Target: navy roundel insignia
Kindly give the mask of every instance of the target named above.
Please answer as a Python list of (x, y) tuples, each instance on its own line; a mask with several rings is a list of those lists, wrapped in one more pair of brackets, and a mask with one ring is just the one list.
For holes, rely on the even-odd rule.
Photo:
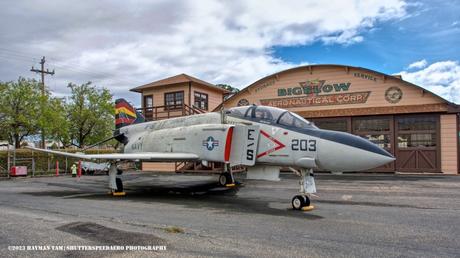
[(203, 140), (202, 145), (206, 147), (207, 149), (207, 150), (211, 151), (215, 148), (213, 147), (219, 146), (219, 141), (214, 139), (212, 136), (210, 136), (205, 140)]

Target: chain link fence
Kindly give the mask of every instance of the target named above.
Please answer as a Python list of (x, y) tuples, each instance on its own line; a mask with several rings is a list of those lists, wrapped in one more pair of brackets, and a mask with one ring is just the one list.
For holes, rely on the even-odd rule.
[[(66, 157), (25, 149), (19, 149), (15, 150), (0, 150), (0, 177), (8, 177), (9, 173), (8, 168), (14, 166), (27, 166), (28, 176), (35, 176), (52, 175), (56, 173), (56, 168), (58, 165), (60, 174), (65, 174), (70, 173), (70, 168), (72, 164), (78, 162), (78, 159)], [(112, 153), (117, 152), (113, 149), (94, 149), (85, 151), (86, 154), (95, 154)], [(69, 149), (67, 150), (58, 150), (62, 151), (74, 153), (80, 150)], [(93, 162), (99, 162), (98, 160)]]

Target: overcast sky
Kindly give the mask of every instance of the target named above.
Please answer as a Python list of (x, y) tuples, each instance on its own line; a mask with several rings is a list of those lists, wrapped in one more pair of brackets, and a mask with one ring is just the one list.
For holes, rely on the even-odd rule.
[(56, 75), (46, 77), (47, 86), (58, 96), (67, 94), (67, 82), (82, 83), (92, 80), (96, 85), (109, 88), (116, 97), (124, 96), (137, 105), (140, 101), (139, 94), (129, 93), (129, 89), (155, 80), (181, 73), (186, 73), (216, 84), (223, 83), (242, 88), (266, 75), (291, 67), (306, 64), (334, 63), (360, 66), (391, 74), (402, 74), (403, 78), (435, 92), (452, 101), (460, 103), (460, 1), (419, 1), (385, 0), (350, 1), (340, 0), (316, 1), (253, 1), (249, 0), (221, 1), (0, 1), (0, 61), (0, 81), (14, 80), (21, 76), (39, 79), (39, 75), (29, 71), (32, 65), (38, 67), (41, 56), (47, 56), (46, 68), (56, 69)]

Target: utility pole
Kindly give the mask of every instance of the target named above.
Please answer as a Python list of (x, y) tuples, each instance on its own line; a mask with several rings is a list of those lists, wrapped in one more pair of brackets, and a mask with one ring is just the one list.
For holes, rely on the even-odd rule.
[[(42, 97), (44, 97), (45, 93), (45, 74), (54, 75), (55, 73), (54, 68), (53, 71), (49, 71), (47, 68), (45, 72), (44, 65), (46, 61), (45, 58), (45, 56), (43, 56), (40, 62), (41, 68), (40, 70), (36, 69), (32, 66), (31, 70), (29, 71), (39, 73), (41, 74), (41, 85)], [(43, 127), (42, 129), (41, 138), (42, 142), (41, 146), (43, 149), (46, 148), (45, 143), (45, 135)], [(42, 105), (42, 112), (43, 110), (43, 103)]]

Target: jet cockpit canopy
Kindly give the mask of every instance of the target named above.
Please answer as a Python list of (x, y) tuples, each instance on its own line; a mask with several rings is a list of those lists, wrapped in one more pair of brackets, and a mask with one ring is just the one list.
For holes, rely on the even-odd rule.
[(317, 127), (307, 120), (296, 114), (286, 110), (274, 107), (266, 106), (259, 106), (254, 105), (248, 106), (229, 108), (226, 112), (227, 115), (243, 119), (250, 120), (262, 123), (271, 124), (278, 124), (278, 125), (291, 127), (316, 129)]

